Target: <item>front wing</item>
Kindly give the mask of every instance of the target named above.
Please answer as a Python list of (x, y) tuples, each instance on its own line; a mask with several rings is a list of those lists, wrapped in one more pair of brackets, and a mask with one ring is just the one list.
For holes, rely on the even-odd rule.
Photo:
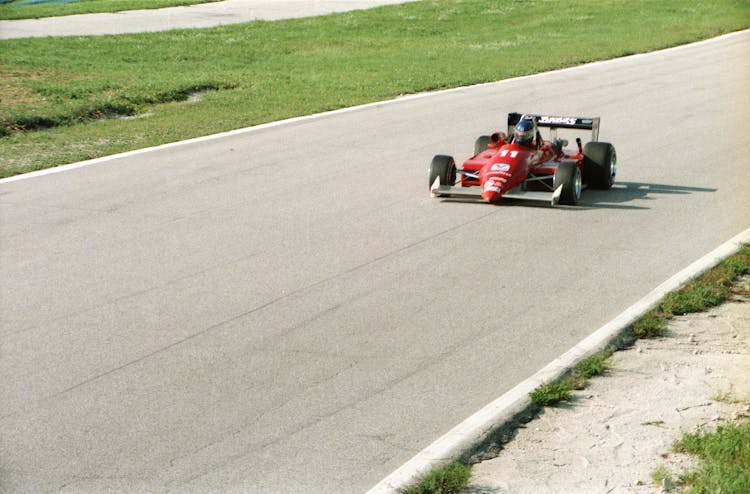
[[(447, 197), (466, 198), (478, 200), (487, 202), (482, 197), (480, 187), (466, 187), (445, 185), (441, 185), (438, 176), (430, 188), (431, 193), (433, 197)], [(515, 188), (502, 195), (502, 198), (508, 198), (535, 201), (548, 202), (553, 206), (558, 204), (562, 191), (563, 186), (559, 185), (553, 192), (533, 191), (524, 190), (520, 187)]]

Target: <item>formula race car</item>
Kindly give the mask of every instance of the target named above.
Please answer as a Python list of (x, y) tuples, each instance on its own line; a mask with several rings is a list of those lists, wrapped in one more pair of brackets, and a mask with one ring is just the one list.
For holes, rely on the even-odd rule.
[[(429, 168), (430, 191), (434, 197), (474, 198), (493, 203), (503, 198), (514, 198), (546, 201), (552, 204), (577, 204), (585, 187), (609, 190), (615, 181), (617, 161), (614, 145), (598, 141), (600, 118), (568, 117), (510, 113), (507, 120), (508, 133), (496, 132), (488, 136), (480, 136), (475, 143), (474, 155), (457, 168), (453, 157), (439, 154), (433, 158)], [(568, 141), (558, 137), (558, 129), (591, 130), (591, 141), (582, 146), (581, 137), (575, 137), (577, 148), (567, 150)], [(542, 138), (540, 128), (549, 129), (549, 136), (546, 140)], [(457, 175), (461, 179), (457, 185)]]

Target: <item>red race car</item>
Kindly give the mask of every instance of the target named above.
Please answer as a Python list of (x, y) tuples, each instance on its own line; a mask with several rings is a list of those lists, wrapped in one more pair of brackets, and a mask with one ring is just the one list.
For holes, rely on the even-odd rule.
[[(614, 145), (598, 141), (600, 118), (568, 117), (512, 113), (508, 115), (508, 134), (496, 132), (489, 136), (480, 136), (475, 143), (475, 154), (469, 158), (457, 169), (453, 157), (444, 155), (435, 155), (429, 169), (430, 191), (434, 197), (446, 197), (475, 198), (490, 202), (496, 202), (503, 198), (513, 198), (548, 201), (552, 204), (578, 204), (583, 188), (609, 189), (615, 181), (617, 160)], [(591, 141), (582, 146), (581, 138), (576, 136), (577, 149), (565, 149), (569, 141), (557, 137), (557, 129), (591, 130)], [(543, 139), (539, 128), (549, 128), (549, 139)], [(457, 175), (461, 179), (457, 185)]]

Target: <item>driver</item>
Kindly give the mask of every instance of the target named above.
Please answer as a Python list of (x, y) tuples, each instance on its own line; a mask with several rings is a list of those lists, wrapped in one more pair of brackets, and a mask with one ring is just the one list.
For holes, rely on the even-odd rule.
[(521, 119), (516, 125), (514, 129), (514, 142), (527, 147), (533, 147), (532, 143), (534, 136), (534, 125), (532, 120), (526, 119)]

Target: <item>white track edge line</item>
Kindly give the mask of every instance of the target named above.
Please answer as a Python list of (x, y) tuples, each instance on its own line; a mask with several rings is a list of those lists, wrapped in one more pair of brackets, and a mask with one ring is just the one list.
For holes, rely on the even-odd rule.
[(434, 468), (455, 459), (475, 445), (489, 433), (509, 421), (532, 403), (528, 394), (541, 385), (558, 379), (579, 361), (605, 349), (610, 342), (642, 315), (654, 308), (667, 293), (675, 290), (739, 250), (742, 244), (750, 243), (750, 227), (668, 279), (643, 298), (546, 366), (468, 418), (420, 452), (369, 490), (366, 494), (394, 494)]
[(635, 54), (617, 58), (593, 62), (586, 64), (508, 79), (431, 92), (413, 94), (386, 100), (309, 115), (292, 118), (229, 131), (125, 152), (84, 161), (59, 166), (0, 179), (0, 185), (4, 184), (68, 171), (150, 152), (186, 145), (220, 139), (233, 136), (262, 131), (270, 128), (318, 119), (330, 116), (435, 96), (481, 87), (506, 84), (524, 80), (580, 70), (601, 65), (616, 63), (690, 48), (722, 41), (722, 40), (748, 33), (750, 29), (746, 29), (691, 43), (655, 51)]

